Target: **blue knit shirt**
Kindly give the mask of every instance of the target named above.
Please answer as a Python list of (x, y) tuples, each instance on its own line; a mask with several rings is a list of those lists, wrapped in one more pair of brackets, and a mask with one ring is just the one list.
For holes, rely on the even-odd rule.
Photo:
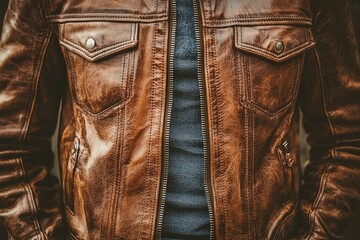
[(182, 239), (201, 240), (209, 239), (210, 224), (209, 223), (209, 213), (204, 188), (204, 158), (202, 133), (199, 89), (197, 71), (197, 53), (193, 4), (192, 0), (177, 0), (177, 21), (175, 41), (174, 70), (174, 86), (173, 103), (170, 124), (170, 136), (169, 167), (162, 232), (163, 239)]

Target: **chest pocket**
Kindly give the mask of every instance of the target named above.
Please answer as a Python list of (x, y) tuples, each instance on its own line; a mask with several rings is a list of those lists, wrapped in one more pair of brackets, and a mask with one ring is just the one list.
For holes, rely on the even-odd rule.
[(68, 75), (71, 81), (70, 85), (75, 102), (84, 110), (92, 114), (100, 114), (124, 103), (132, 95), (134, 78), (138, 53), (136, 48), (138, 44), (138, 23), (119, 22), (86, 21), (88, 22), (72, 22), (60, 24), (60, 42), (63, 47), (63, 51), (68, 68)]
[(238, 60), (241, 68), (236, 71), (241, 71), (241, 84), (244, 88), (241, 95), (241, 100), (252, 107), (268, 115), (272, 116), (285, 109), (291, 105), (294, 101), (298, 87), (301, 75), (304, 56), (304, 52), (310, 48), (315, 44), (310, 28), (306, 27), (285, 25), (266, 25), (262, 26), (235, 26), (235, 46), (240, 52)]

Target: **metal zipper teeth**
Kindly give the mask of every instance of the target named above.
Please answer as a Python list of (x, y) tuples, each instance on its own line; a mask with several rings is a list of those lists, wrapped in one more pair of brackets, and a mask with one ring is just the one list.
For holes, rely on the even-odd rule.
[(171, 17), (170, 30), (171, 34), (169, 39), (170, 43), (168, 72), (167, 97), (168, 101), (166, 103), (167, 108), (166, 109), (165, 129), (164, 132), (165, 135), (164, 140), (163, 157), (164, 155), (163, 163), (160, 198), (158, 212), (157, 227), (156, 235), (155, 239), (161, 239), (162, 227), (163, 220), (166, 190), (168, 175), (169, 150), (169, 136), (171, 113), (173, 101), (173, 78), (174, 58), (175, 44), (176, 22), (176, 0), (171, 0)]
[(195, 27), (197, 51), (197, 57), (198, 65), (197, 69), (199, 85), (200, 100), (201, 108), (201, 115), (202, 135), (203, 139), (204, 161), (204, 188), (206, 196), (209, 211), (210, 225), (210, 240), (214, 240), (214, 234), (215, 226), (214, 222), (213, 205), (210, 192), (211, 188), (209, 188), (210, 181), (209, 180), (209, 164), (208, 143), (207, 120), (205, 95), (203, 71), (203, 53), (201, 25), (199, 15), (199, 4), (197, 0), (193, 0), (194, 12)]

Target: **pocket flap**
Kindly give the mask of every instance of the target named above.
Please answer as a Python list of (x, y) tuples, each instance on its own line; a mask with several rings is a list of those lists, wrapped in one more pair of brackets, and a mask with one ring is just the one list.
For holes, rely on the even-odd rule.
[(61, 29), (60, 43), (70, 51), (79, 55), (90, 61), (94, 61), (129, 48), (136, 46), (138, 42), (138, 23), (118, 22), (107, 22), (95, 21), (93, 22), (74, 22), (64, 23)]
[(303, 52), (312, 47), (315, 43), (311, 31), (309, 27), (282, 25), (266, 25), (262, 26), (235, 26), (235, 47), (241, 50), (278, 62), (283, 62)]

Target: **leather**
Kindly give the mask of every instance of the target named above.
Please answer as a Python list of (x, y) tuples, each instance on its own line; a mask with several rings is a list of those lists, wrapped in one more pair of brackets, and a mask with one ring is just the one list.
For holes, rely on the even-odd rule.
[[(167, 107), (167, 76), (168, 72), (170, 4), (166, 1), (145, 0), (141, 1), (35, 0), (11, 0), (5, 17), (0, 45), (0, 217), (12, 239), (154, 239), (155, 235), (163, 162), (164, 118)], [(209, 184), (214, 213), (216, 239), (341, 239), (360, 198), (360, 60), (346, 0), (304, 0), (294, 1), (272, 0), (209, 0), (200, 2), (203, 80), (205, 92), (209, 165)], [(311, 157), (304, 174), (300, 174), (299, 157), (299, 128), (300, 110), (311, 147)], [(50, 138), (54, 132), (58, 114), (60, 118), (58, 149), (61, 178), (60, 182), (49, 173), (53, 163)], [(89, 48), (85, 42), (90, 38), (95, 39), (95, 47)], [(280, 41), (283, 48), (276, 47)]]

